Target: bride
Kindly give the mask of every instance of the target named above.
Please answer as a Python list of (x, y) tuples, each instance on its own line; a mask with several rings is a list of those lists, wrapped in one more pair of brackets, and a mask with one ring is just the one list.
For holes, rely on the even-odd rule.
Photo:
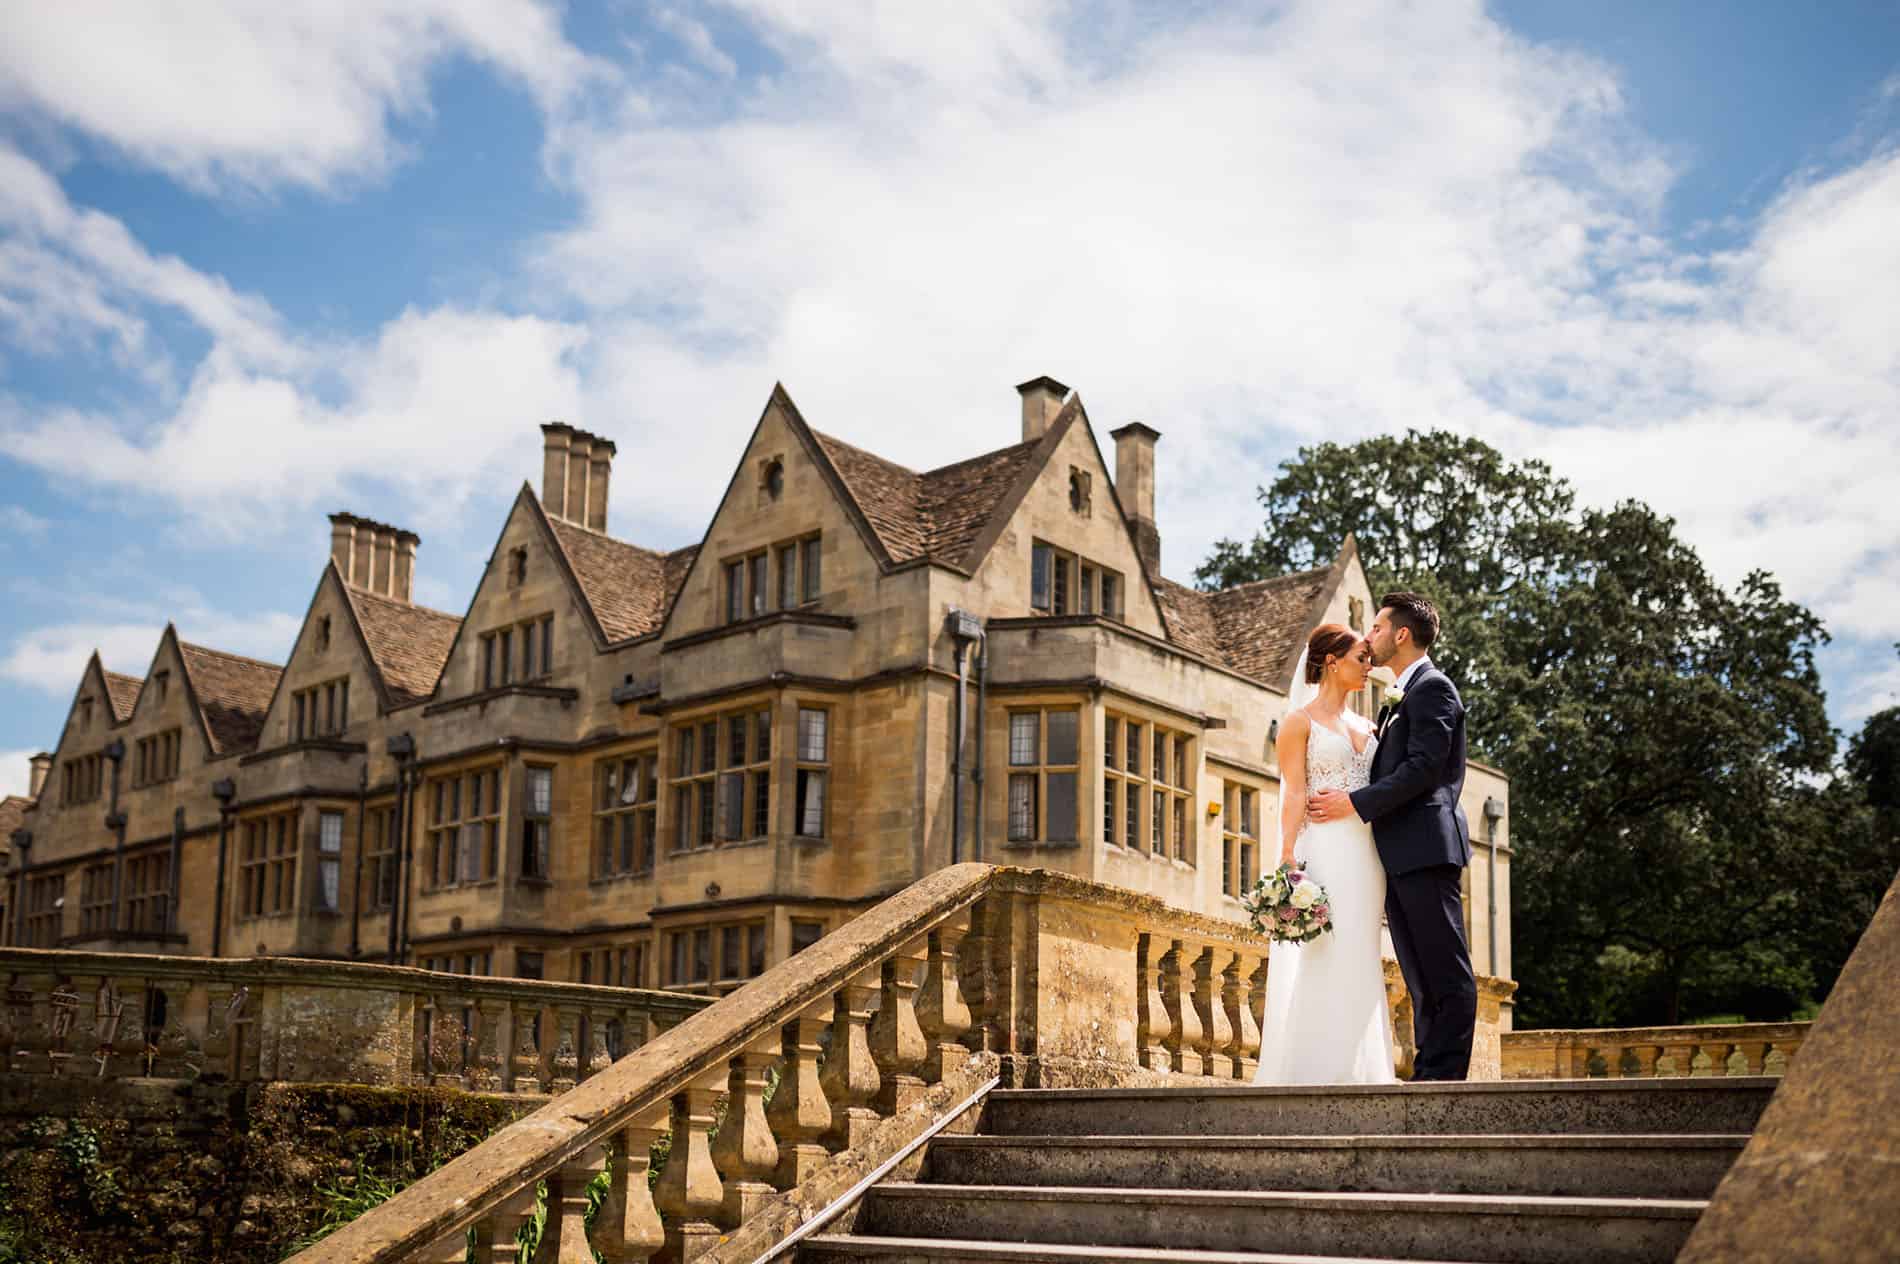
[(1304, 861), (1306, 874), (1325, 890), (1334, 928), (1308, 944), (1274, 942), (1270, 951), (1260, 1059), (1254, 1084), (1396, 1083), (1394, 1051), (1381, 956), (1381, 922), (1387, 881), (1368, 823), (1352, 818), (1322, 824), (1308, 823), (1305, 807), (1310, 791), (1333, 788), (1351, 791), (1367, 784), (1376, 741), (1371, 723), (1346, 709), (1347, 698), (1364, 685), (1372, 662), (1369, 643), (1337, 623), (1315, 628), (1302, 655), (1276, 745), (1281, 776), (1281, 864)]

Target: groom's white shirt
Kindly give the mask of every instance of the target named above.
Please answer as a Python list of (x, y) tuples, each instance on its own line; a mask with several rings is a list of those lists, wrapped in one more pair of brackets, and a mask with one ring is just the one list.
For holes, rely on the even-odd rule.
[(1431, 661), (1428, 655), (1417, 660), (1406, 669), (1396, 682), (1396, 687), (1401, 693), (1409, 688), (1410, 683), (1419, 672), (1431, 666)]

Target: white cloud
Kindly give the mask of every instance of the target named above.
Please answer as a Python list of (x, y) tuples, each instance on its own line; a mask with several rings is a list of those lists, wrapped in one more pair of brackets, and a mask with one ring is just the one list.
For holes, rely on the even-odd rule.
[[(0, 678), (57, 698), (68, 698), (74, 693), (89, 657), (96, 649), (107, 671), (143, 678), (157, 650), (165, 622), (162, 616), (150, 622), (67, 622), (32, 629), (14, 640), (0, 655)], [(173, 615), (182, 640), (278, 663), (285, 660), (301, 622), (300, 617), (276, 611), (252, 615), (233, 615), (193, 606)]]
[(1851, 675), (1838, 691), (1836, 721), (1851, 733), (1876, 712), (1900, 705), (1900, 664), (1888, 653), (1880, 667)]
[[(919, 466), (954, 459), (1015, 438), (1014, 381), (1049, 372), (1081, 388), (1101, 429), (1138, 417), (1162, 429), (1160, 493), (1169, 572), (1186, 575), (1216, 537), (1253, 529), (1253, 488), (1294, 442), (1445, 425), (1551, 461), (1598, 503), (1635, 494), (1674, 516), (1726, 580), (1764, 564), (1840, 631), (1863, 634), (1900, 623), (1900, 500), (1885, 488), (1900, 448), (1900, 310), (1874, 278), (1900, 275), (1900, 154), (1797, 179), (1732, 249), (1713, 255), (1664, 235), (1671, 166), (1627, 117), (1611, 67), (1512, 37), (1476, 4), (1300, 3), (1155, 11), (1117, 3), (816, 6), (736, 0), (712, 11), (657, 10), (676, 51), (597, 116), (551, 104), (593, 72), (551, 44), (543, 11), (509, 72), (535, 83), (551, 123), (548, 166), (580, 202), (578, 223), (541, 241), (516, 310), (416, 310), (353, 342), (298, 337), (263, 301), (141, 249), (114, 220), (71, 207), (43, 172), (0, 181), (0, 211), (38, 251), (0, 264), (0, 318), (23, 340), (82, 328), (162, 379), (169, 364), (143, 316), (151, 304), (187, 313), (215, 343), (150, 414), (0, 415), (0, 450), (62, 475), (155, 492), (242, 529), (371, 481), (392, 483), (424, 511), (449, 515), (472, 488), (537, 471), (532, 422), (562, 415), (621, 442), (615, 524), (679, 540), (700, 527), (773, 380), (783, 379), (815, 425)], [(228, 134), (153, 121), (156, 141), (78, 88), (32, 99), (190, 180), (321, 184), (389, 161), (387, 115), (425, 109), (421, 75), (430, 58), (509, 42), (424, 9), (413, 22), (373, 10), (360, 54), (318, 22), (319, 117), (272, 131), (275, 94)], [(241, 46), (262, 10), (227, 20)]]
[(479, 60), (528, 89), (543, 110), (558, 110), (605, 69), (566, 43), (555, 8), (530, 0), (363, 0), (345, 5), (308, 0), (210, 5), (160, 6), (127, 0), (86, 5), (82, 13), (61, 5), (0, 5), (0, 109), (30, 110), (105, 140), (136, 159), (198, 188), (301, 186), (326, 190), (349, 176), (376, 176), (400, 156), (389, 129), (393, 118), (427, 112), (427, 75), (433, 66), (457, 55)]
[(30, 788), (30, 774), (29, 757), (38, 753), (37, 749), (0, 749), (0, 797), (13, 795), (26, 796)]

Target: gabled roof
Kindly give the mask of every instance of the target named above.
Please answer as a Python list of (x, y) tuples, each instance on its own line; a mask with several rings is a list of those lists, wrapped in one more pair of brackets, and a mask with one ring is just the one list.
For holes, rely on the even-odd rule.
[(140, 678), (107, 671), (102, 668), (109, 702), (112, 709), (115, 723), (123, 723), (129, 719), (137, 702), (143, 683)]
[(1198, 591), (1163, 578), (1156, 582), (1156, 592), (1164, 607), (1173, 639), (1193, 652), (1279, 690), (1286, 687), (1292, 663), (1309, 628), (1314, 605), (1329, 591), (1338, 563), (1332, 566), (1252, 582), (1212, 593)]
[(894, 564), (927, 560), (969, 570), (981, 559), (970, 556), (983, 530), (1037, 456), (1041, 440), (1017, 444), (920, 474), (814, 429), (813, 435)]
[(389, 598), (345, 583), (338, 574), (338, 581), (361, 631), (372, 669), (380, 678), (389, 706), (403, 706), (432, 695), (462, 620), (453, 615)]
[(587, 603), (610, 644), (657, 632), (661, 628), (673, 597), (684, 583), (699, 546), (662, 553), (613, 538), (601, 532), (543, 514)]
[(262, 729), (264, 718), (283, 671), (282, 666), (180, 641), (177, 648), (204, 724), (213, 757), (253, 748)]

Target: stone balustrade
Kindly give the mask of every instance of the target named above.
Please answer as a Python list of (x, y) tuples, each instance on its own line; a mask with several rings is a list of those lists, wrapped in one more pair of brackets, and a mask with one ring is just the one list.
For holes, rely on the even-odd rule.
[(1563, 1029), (1512, 1031), (1501, 1035), (1502, 1079), (1580, 1078), (1625, 1078), (1667, 1076), (1782, 1075), (1809, 1032), (1809, 1022), (1690, 1025), (1619, 1029)]
[[(603, 1070), (293, 1258), (295, 1264), (518, 1259), (523, 1226), (543, 1210), (536, 1261), (740, 1261), (755, 1259), (907, 1140), (953, 1117), (996, 1083), (1035, 1087), (1161, 1084), (1177, 1076), (1250, 1080), (1260, 1053), (1267, 943), (1243, 926), (1174, 909), (1151, 897), (1051, 872), (962, 864), (930, 875)], [(667, 1157), (649, 1195), (649, 1150), (662, 1135), (672, 1137)], [(590, 1220), (587, 1187), (606, 1171), (606, 1193)], [(1495, 1005), (1488, 1047), (1496, 1049)]]
[(0, 948), (0, 976), (7, 980), (0, 1012), (0, 1072), (16, 1076), (161, 1077), (253, 1081), (444, 1085), (499, 1092), (558, 1093), (602, 1070), (613, 1060), (711, 1004), (711, 999), (659, 991), (453, 975), (406, 967), (279, 958), (226, 959), (48, 949)]

